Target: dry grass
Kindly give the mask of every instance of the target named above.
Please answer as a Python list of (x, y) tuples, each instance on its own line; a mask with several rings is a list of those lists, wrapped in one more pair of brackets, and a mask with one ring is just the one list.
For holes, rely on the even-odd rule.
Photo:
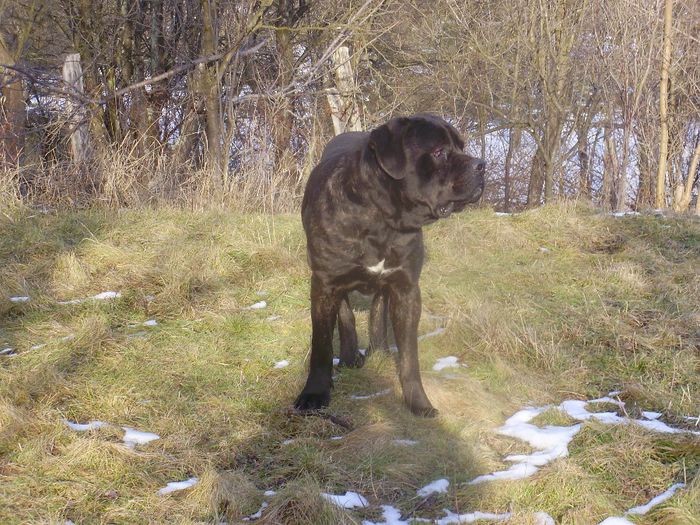
[[(593, 523), (647, 501), (677, 480), (689, 486), (638, 523), (700, 524), (700, 453), (696, 440), (681, 436), (660, 436), (634, 428), (586, 423), (569, 448), (571, 453), (527, 480), (471, 486), (466, 483), (476, 475), (503, 468), (503, 454), (528, 451), (524, 444), (497, 435), (492, 431), (520, 407), (602, 395), (618, 388), (630, 411), (661, 410), (666, 421), (688, 425), (682, 416), (700, 413), (700, 337), (697, 313), (700, 309), (700, 226), (696, 220), (647, 217), (616, 219), (568, 204), (509, 217), (495, 217), (487, 210), (474, 210), (430, 227), (426, 233), (429, 255), (423, 277), (424, 313), (421, 334), (446, 325), (446, 333), (420, 342), (426, 390), (442, 414), (437, 420), (418, 420), (401, 406), (392, 356), (374, 355), (362, 370), (340, 370), (330, 412), (351, 426), (350, 430), (327, 418), (291, 416), (287, 410), (302, 383), (310, 333), (308, 314), (308, 273), (298, 217), (163, 208), (37, 213), (16, 203), (0, 219), (0, 343), (17, 348), (17, 357), (0, 357), (0, 511), (1, 523), (189, 523), (236, 523), (268, 501), (261, 523), (348, 524), (381, 517), (380, 504), (394, 504), (409, 516), (442, 517), (442, 507), (457, 511), (514, 512), (513, 523), (534, 523), (533, 511), (547, 511), (561, 524)], [(320, 491), (340, 493), (355, 490), (369, 499), (370, 508), (344, 512), (320, 498)], [(162, 438), (132, 450), (122, 445), (120, 425), (158, 433)], [(416, 496), (416, 489), (442, 476), (451, 480), (450, 492), (425, 499)], [(123, 292), (116, 301), (61, 305), (54, 301), (86, 297), (109, 289)], [(61, 419), (83, 422), (98, 419), (117, 425), (80, 434), (65, 427)], [(195, 488), (165, 496), (156, 494), (167, 482), (198, 476)], [(433, 373), (435, 358), (456, 355), (466, 367)], [(537, 418), (540, 424), (569, 424), (569, 419), (553, 409)], [(350, 400), (350, 395), (376, 392), (391, 387), (392, 394), (367, 400)], [(357, 312), (361, 342), (366, 342), (366, 311)], [(269, 303), (265, 311), (243, 309), (262, 298)], [(14, 295), (31, 295), (29, 303), (9, 302)], [(412, 447), (395, 445), (394, 439), (416, 439)], [(159, 321), (156, 327), (135, 326), (152, 317)], [(286, 358), (291, 366), (277, 370), (271, 365)]]

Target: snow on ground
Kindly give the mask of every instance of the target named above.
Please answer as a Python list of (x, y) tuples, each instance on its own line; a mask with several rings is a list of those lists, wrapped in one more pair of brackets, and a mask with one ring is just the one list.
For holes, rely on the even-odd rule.
[(386, 389), (372, 394), (364, 395), (352, 395), (351, 394), (350, 399), (360, 400), (363, 400), (381, 396), (389, 394), (391, 391), (391, 389)]
[(160, 436), (154, 433), (140, 431), (134, 429), (130, 427), (121, 427), (125, 432), (123, 440), (127, 447), (131, 448), (135, 448), (136, 445), (141, 445), (149, 443), (149, 442), (160, 438)]
[(91, 300), (108, 300), (120, 298), (122, 293), (113, 291), (106, 291), (95, 295), (81, 299), (76, 299), (64, 301), (58, 301), (57, 303), (62, 305), (66, 305), (79, 304)]
[(346, 509), (351, 509), (357, 507), (364, 507), (368, 506), (368, 501), (358, 493), (350, 491), (346, 491), (345, 495), (336, 495), (324, 493), (321, 493), (321, 496), (336, 505)]
[(85, 424), (75, 423), (65, 419), (62, 421), (70, 428), (75, 431), (83, 432), (107, 426), (110, 424), (105, 422), (99, 421), (91, 421)]
[(411, 520), (407, 521), (401, 520), (401, 511), (392, 506), (388, 505), (381, 505), (383, 522), (373, 522), (366, 520), (362, 521), (362, 525), (409, 525)]
[(506, 462), (515, 463), (508, 469), (479, 476), (468, 483), (477, 484), (488, 481), (500, 479), (519, 479), (531, 476), (542, 466), (560, 457), (568, 456), (568, 445), (580, 429), (580, 424), (569, 427), (546, 426), (542, 429), (529, 422), (543, 412), (547, 408), (531, 408), (521, 410), (509, 418), (502, 427), (498, 428), (498, 433), (527, 442), (536, 452), (529, 454), (522, 454), (510, 455), (505, 458)]
[(444, 327), (440, 327), (428, 333), (418, 336), (417, 340), (419, 341), (432, 337), (434, 337), (441, 334), (445, 332), (446, 329)]
[(193, 477), (183, 481), (168, 482), (166, 486), (158, 490), (157, 494), (161, 496), (165, 495), (169, 493), (186, 489), (191, 487), (195, 485), (198, 481), (198, 477)]
[(438, 479), (419, 489), (417, 491), (418, 496), (425, 497), (435, 493), (446, 493), (449, 486), (449, 480), (442, 478), (444, 479)]
[(446, 368), (450, 368), (459, 367), (460, 365), (457, 357), (453, 356), (446, 356), (448, 357), (439, 358), (436, 362), (432, 367), (434, 371), (440, 371)]
[(254, 310), (263, 309), (267, 307), (267, 302), (263, 300), (255, 303), (243, 309), (250, 310)]
[(273, 315), (266, 318), (266, 321), (271, 322), (282, 319), (280, 315)]
[[(653, 507), (662, 503), (673, 496), (678, 489), (685, 487), (685, 483), (676, 483), (664, 492), (661, 494), (653, 498), (646, 504), (631, 508), (624, 515), (642, 515), (647, 514)], [(635, 524), (623, 516), (624, 517), (609, 517), (598, 524), (600, 525), (633, 525)]]
[(392, 442), (397, 445), (402, 446), (413, 446), (418, 444), (418, 441), (413, 440), (409, 439), (396, 439), (392, 440)]
[(273, 368), (278, 369), (284, 368), (288, 366), (289, 366), (290, 362), (287, 360), (282, 360), (277, 362), (276, 362)]
[(28, 296), (14, 296), (9, 298), (10, 301), (16, 303), (22, 303), (30, 301), (30, 297)]
[(250, 521), (255, 520), (261, 517), (263, 512), (269, 505), (269, 503), (265, 501), (263, 501), (260, 508), (257, 512), (250, 515), (246, 517), (242, 518), (242, 521)]
[[(123, 441), (126, 446), (133, 449), (137, 445), (143, 445), (160, 438), (160, 436), (154, 433), (140, 431), (129, 427), (121, 427), (124, 431)], [(63, 421), (71, 430), (82, 432), (96, 429), (108, 426), (113, 426), (109, 423), (100, 421), (94, 421), (84, 424), (77, 423), (64, 419)]]
[(699, 431), (674, 428), (659, 420), (656, 413), (648, 412), (649, 416), (656, 416), (645, 419), (636, 419), (620, 416), (614, 412), (589, 412), (587, 405), (593, 403), (613, 403), (624, 409), (625, 403), (610, 396), (618, 394), (612, 391), (608, 396), (591, 400), (565, 400), (556, 407), (549, 406), (523, 409), (512, 416), (496, 431), (501, 434), (527, 442), (535, 451), (529, 454), (517, 454), (506, 456), (503, 460), (513, 464), (509, 469), (479, 476), (468, 483), (475, 484), (494, 480), (519, 479), (531, 476), (541, 467), (558, 458), (568, 456), (568, 445), (581, 428), (581, 423), (566, 427), (558, 426), (539, 427), (529, 422), (549, 408), (558, 408), (575, 420), (582, 421), (593, 419), (605, 424), (635, 424), (652, 431), (664, 433), (680, 433), (684, 432), (700, 435)]
[(438, 525), (472, 523), (478, 520), (505, 521), (511, 517), (511, 513), (506, 513), (500, 514), (477, 512), (461, 514), (456, 514), (446, 509), (443, 509), (446, 514), (444, 518), (437, 519), (435, 523)]

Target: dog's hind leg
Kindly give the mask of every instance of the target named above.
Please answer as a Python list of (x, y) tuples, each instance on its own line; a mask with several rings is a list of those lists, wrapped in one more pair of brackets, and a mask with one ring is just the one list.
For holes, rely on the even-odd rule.
[(359, 351), (355, 322), (355, 318), (346, 293), (342, 298), (340, 303), (337, 322), (340, 342), (340, 365), (354, 368), (358, 368), (364, 365), (365, 358)]
[(388, 293), (384, 290), (379, 290), (375, 295), (372, 302), (369, 319), (369, 351), (388, 351), (388, 324), (387, 320), (388, 316)]

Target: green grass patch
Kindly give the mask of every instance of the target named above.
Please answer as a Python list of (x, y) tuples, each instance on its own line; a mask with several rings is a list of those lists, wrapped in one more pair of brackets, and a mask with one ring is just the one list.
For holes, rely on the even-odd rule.
[[(115, 211), (95, 210), (41, 214), (17, 206), (0, 217), (0, 348), (13, 347), (18, 355), (0, 358), (0, 522), (153, 523), (236, 522), (268, 501), (265, 523), (333, 524), (380, 518), (379, 504), (392, 504), (408, 515), (440, 518), (442, 507), (461, 512), (513, 512), (518, 523), (528, 523), (534, 511), (547, 511), (561, 524), (594, 523), (645, 502), (677, 481), (689, 486), (638, 523), (700, 523), (700, 452), (697, 439), (681, 435), (658, 435), (633, 426), (611, 427), (587, 421), (570, 446), (570, 453), (526, 480), (469, 485), (474, 476), (505, 468), (502, 456), (527, 451), (527, 445), (495, 434), (506, 418), (524, 406), (556, 405), (564, 399), (600, 397), (615, 388), (634, 418), (644, 410), (661, 411), (666, 422), (691, 428), (684, 416), (700, 414), (700, 224), (696, 220), (647, 216), (619, 219), (565, 204), (498, 218), (488, 210), (472, 210), (426, 228), (427, 261), (422, 279), (424, 311), (420, 334), (445, 326), (445, 333), (419, 342), (426, 391), (442, 414), (436, 420), (418, 420), (403, 407), (392, 355), (373, 355), (362, 370), (339, 370), (328, 417), (301, 417), (288, 411), (304, 380), (310, 329), (305, 243), (298, 217), (155, 209)], [(327, 503), (319, 492), (343, 493), (356, 490), (370, 501), (370, 508), (346, 512)], [(123, 445), (121, 425), (159, 434), (161, 438), (131, 450)], [(450, 479), (449, 492), (425, 499), (415, 490), (438, 478)], [(201, 481), (191, 489), (159, 497), (161, 486), (195, 476)], [(570, 425), (572, 420), (552, 408), (533, 420), (537, 425)], [(56, 301), (86, 298), (107, 290), (120, 291), (121, 298), (60, 306)], [(358, 300), (357, 324), (361, 347), (367, 344), (367, 301)], [(85, 432), (71, 431), (61, 420), (110, 422), (111, 426)], [(454, 355), (464, 367), (433, 372), (435, 360)], [(389, 388), (391, 394), (362, 401), (349, 398)], [(30, 295), (29, 303), (12, 302), (9, 297)], [(617, 410), (618, 406), (599, 404), (589, 410)], [(266, 309), (246, 309), (262, 299)], [(273, 368), (282, 359), (290, 362), (287, 368)], [(400, 445), (395, 440), (415, 440), (415, 445)]]

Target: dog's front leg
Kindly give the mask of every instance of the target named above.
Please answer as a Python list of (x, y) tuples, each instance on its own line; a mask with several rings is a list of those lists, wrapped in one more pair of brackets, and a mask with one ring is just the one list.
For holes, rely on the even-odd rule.
[(419, 287), (415, 282), (405, 281), (390, 287), (389, 309), (399, 354), (399, 375), (405, 403), (414, 414), (426, 417), (433, 417), (438, 414), (426, 395), (421, 381), (417, 347), (417, 332), (421, 311), (421, 296)]
[(305, 387), (294, 403), (295, 408), (302, 411), (316, 410), (328, 406), (330, 399), (330, 391), (332, 384), (332, 342), (333, 330), (337, 315), (340, 296), (336, 291), (322, 283), (316, 276), (312, 276), (311, 289), (312, 340), (309, 373)]

